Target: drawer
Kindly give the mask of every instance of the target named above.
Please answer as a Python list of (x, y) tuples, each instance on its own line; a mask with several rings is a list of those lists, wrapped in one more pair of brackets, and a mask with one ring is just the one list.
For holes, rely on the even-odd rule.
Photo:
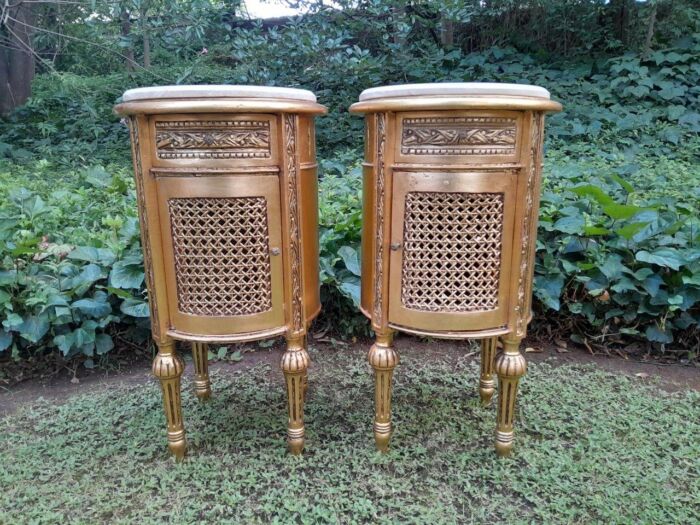
[(149, 121), (153, 147), (153, 165), (157, 167), (201, 167), (224, 168), (247, 166), (260, 166), (277, 165), (278, 159), (277, 122), (275, 116), (262, 114), (232, 115), (210, 114), (154, 115)]
[(522, 125), (521, 113), (504, 111), (495, 112), (473, 111), (440, 111), (438, 112), (422, 112), (398, 113), (396, 120), (396, 145), (395, 158), (397, 163), (418, 164), (495, 164), (518, 163), (520, 156)]

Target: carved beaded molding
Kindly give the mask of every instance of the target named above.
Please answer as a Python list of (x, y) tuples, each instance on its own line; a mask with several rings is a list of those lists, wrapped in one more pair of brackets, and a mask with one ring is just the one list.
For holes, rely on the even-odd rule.
[(511, 155), (515, 154), (516, 134), (516, 119), (504, 117), (427, 117), (425, 118), (406, 118), (402, 120), (401, 153), (405, 155)]
[(295, 115), (286, 114), (284, 120), (284, 133), (286, 157), (287, 199), (289, 210), (289, 224), (290, 228), (289, 239), (289, 245), (291, 268), (291, 277), (292, 327), (294, 331), (303, 331), (302, 312), (301, 279), (301, 261), (299, 215), (297, 191), (298, 162), (297, 153), (296, 134), (297, 124)]
[(159, 121), (155, 123), (156, 131), (156, 151), (159, 159), (221, 159), (244, 158), (270, 158), (271, 154), (270, 143), (270, 122), (265, 120), (257, 121), (253, 120), (247, 121), (210, 120), (206, 121)]
[(157, 343), (160, 339), (160, 329), (159, 318), (155, 294), (153, 268), (147, 211), (145, 200), (143, 177), (143, 173), (138, 130), (138, 125), (135, 117), (129, 117), (129, 126), (133, 153), (135, 165), (135, 179), (137, 186), (137, 204), (140, 221), (141, 239), (144, 260), (146, 285), (148, 293), (148, 301), (153, 337)]

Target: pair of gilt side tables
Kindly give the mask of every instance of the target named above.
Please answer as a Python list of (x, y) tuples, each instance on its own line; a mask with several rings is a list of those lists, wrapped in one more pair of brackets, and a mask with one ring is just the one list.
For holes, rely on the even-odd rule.
[[(179, 387), (184, 365), (174, 346), (177, 339), (192, 342), (196, 396), (206, 400), (211, 392), (207, 363), (208, 344), (250, 341), (284, 335), (288, 344), (281, 363), (288, 395), (288, 447), (296, 455), (304, 448), (303, 416), (309, 361), (306, 345), (307, 328), (319, 311), (317, 186), (314, 117), (327, 111), (308, 90), (251, 86), (171, 86), (127, 90), (115, 112), (129, 117), (140, 221), (153, 336), (158, 348), (152, 371), (161, 383), (170, 449), (181, 460), (187, 449)], [(396, 331), (441, 338), (482, 340), (480, 396), (488, 404), (495, 390), (494, 372), (499, 378), (496, 452), (506, 456), (512, 448), (516, 389), (527, 365), (518, 347), (529, 323), (541, 168), (544, 114), (562, 109), (543, 88), (528, 85), (469, 83), (385, 86), (364, 91), (350, 111), (366, 114), (362, 256), (361, 310), (370, 319), (377, 338), (367, 357), (375, 372), (375, 439), (378, 450), (386, 451), (389, 442), (392, 374), (399, 360), (392, 341)], [(503, 351), (496, 356), (497, 338), (502, 338)]]

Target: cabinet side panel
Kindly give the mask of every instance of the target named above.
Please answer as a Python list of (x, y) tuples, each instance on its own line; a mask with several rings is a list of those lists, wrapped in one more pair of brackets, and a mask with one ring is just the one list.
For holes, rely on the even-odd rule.
[(361, 282), (361, 307), (366, 316), (370, 317), (373, 309), (374, 297), (373, 293), (374, 271), (376, 252), (374, 242), (376, 227), (375, 204), (376, 186), (374, 166), (376, 151), (376, 136), (375, 132), (376, 119), (374, 114), (367, 114), (365, 124), (365, 157), (363, 165), (363, 202), (361, 251), (362, 255)]

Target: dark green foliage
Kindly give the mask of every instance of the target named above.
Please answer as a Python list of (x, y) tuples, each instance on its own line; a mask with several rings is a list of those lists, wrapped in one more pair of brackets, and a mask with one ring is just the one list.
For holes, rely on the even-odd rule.
[[(446, 3), (446, 16), (465, 26), (478, 23), (492, 31), (491, 48), (485, 31), (479, 44), (467, 45), (462, 34), (449, 46), (436, 39), (441, 21), (432, 3), (413, 4), (402, 12), (398, 3), (386, 1), (367, 4), (359, 11), (322, 11), (275, 28), (225, 22), (225, 38), (213, 22), (176, 53), (177, 60), (164, 56), (149, 70), (89, 77), (70, 73), (41, 75), (35, 82), (33, 99), (0, 124), (0, 177), (3, 201), (0, 205), (1, 267), (0, 301), (3, 311), (0, 349), (13, 349), (16, 357), (53, 348), (68, 356), (81, 353), (92, 359), (109, 348), (106, 336), (141, 337), (147, 322), (138, 248), (127, 130), (111, 110), (122, 90), (142, 85), (177, 83), (234, 83), (297, 86), (312, 89), (330, 113), (317, 121), (321, 184), (321, 271), (323, 314), (320, 324), (344, 335), (366, 334), (369, 326), (357, 312), (359, 287), (360, 173), (363, 121), (346, 110), (364, 88), (388, 83), (446, 81), (527, 82), (547, 87), (566, 110), (547, 119), (546, 174), (536, 268), (536, 325), (563, 323), (564, 334), (587, 344), (626, 344), (636, 342), (689, 359), (697, 356), (700, 309), (698, 211), (700, 207), (700, 38), (697, 12), (680, 1), (671, 9), (659, 2), (658, 27), (649, 53), (629, 52), (612, 57), (603, 51), (639, 48), (635, 40), (615, 41), (602, 18), (599, 37), (576, 28), (577, 39), (593, 43), (573, 58), (555, 54), (551, 42), (497, 37), (497, 21), (534, 31), (535, 21), (547, 20), (554, 35), (564, 30), (564, 15), (591, 8), (594, 17), (612, 16), (605, 3), (543, 3), (542, 12), (513, 20), (501, 1), (469, 14), (469, 3)], [(60, 245), (104, 250), (96, 255), (52, 253)], [(221, 35), (205, 54), (193, 52), (197, 43), (206, 41), (208, 31)], [(627, 21), (628, 29), (643, 26), (646, 7), (635, 4), (635, 18)], [(687, 34), (676, 35), (669, 21), (683, 18)], [(49, 304), (56, 289), (68, 305)], [(73, 286), (62, 290), (66, 278)]]

